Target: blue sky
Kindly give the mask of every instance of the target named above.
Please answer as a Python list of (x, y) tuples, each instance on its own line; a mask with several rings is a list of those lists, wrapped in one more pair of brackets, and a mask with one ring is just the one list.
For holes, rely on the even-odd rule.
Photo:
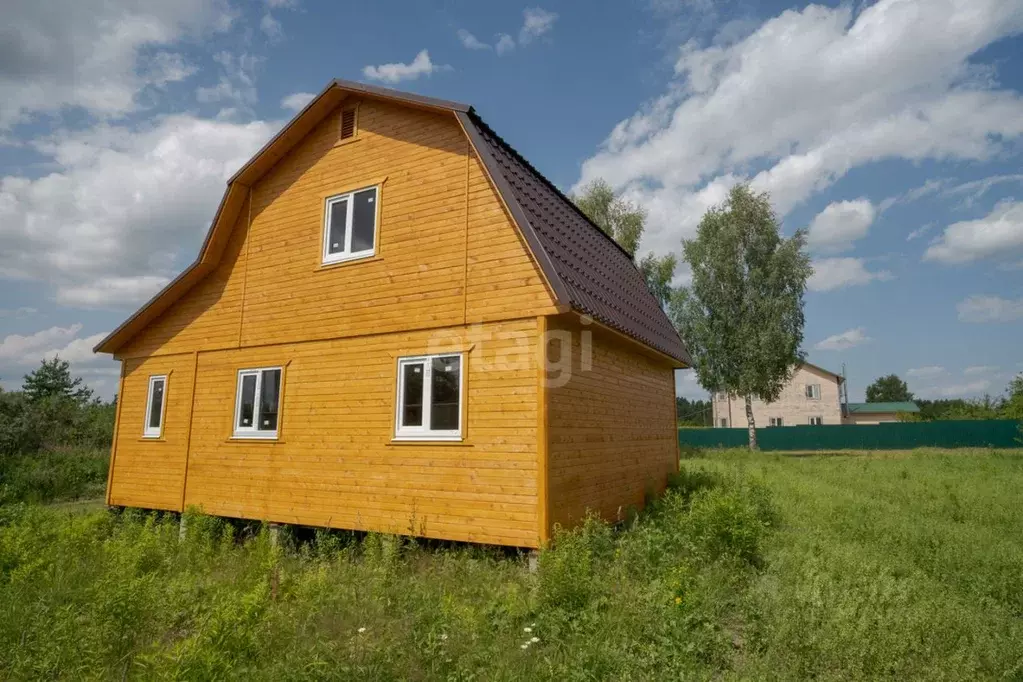
[[(494, 128), (566, 192), (600, 176), (650, 211), (642, 251), (677, 252), (703, 215), (738, 180), (770, 192), (785, 232), (808, 227), (816, 271), (806, 301), (805, 347), (811, 361), (839, 372), (845, 364), (853, 401), (875, 377), (895, 371), (924, 398), (1000, 394), (1023, 360), (1023, 0), (891, 0), (819, 4), (685, 0), (527, 4), (466, 2), (340, 3), (305, 0), (153, 0), (14, 0), (0, 29), (0, 382), (9, 389), (41, 358), (59, 351), (104, 396), (117, 385), (113, 362), (89, 353), (93, 344), (193, 259), (229, 176), (309, 98), (335, 76), (471, 103)], [(690, 372), (679, 375), (678, 388), (688, 396), (702, 395)]]

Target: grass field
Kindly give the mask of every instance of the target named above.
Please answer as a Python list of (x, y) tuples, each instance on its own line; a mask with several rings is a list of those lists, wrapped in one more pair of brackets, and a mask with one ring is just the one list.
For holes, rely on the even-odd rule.
[(276, 548), (258, 526), (236, 527), (195, 515), (183, 543), (173, 518), (11, 504), (0, 507), (0, 678), (46, 678), (583, 680), (710, 679), (1023, 679), (1023, 453), (970, 451), (795, 457), (725, 451), (685, 460), (669, 494), (622, 532), (595, 522), (559, 538), (555, 548), (543, 553), (537, 574), (527, 573), (524, 557), (509, 551), (322, 532), (293, 538)]

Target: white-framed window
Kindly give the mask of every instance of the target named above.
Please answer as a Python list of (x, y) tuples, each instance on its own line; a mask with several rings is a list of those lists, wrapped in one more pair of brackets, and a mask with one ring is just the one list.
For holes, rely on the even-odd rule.
[(329, 197), (325, 201), (322, 260), (324, 264), (333, 263), (372, 256), (375, 252), (377, 225), (377, 207), (379, 195), (379, 187), (370, 187)]
[(805, 386), (805, 394), (807, 399), (819, 400), (821, 395), (820, 388), (820, 384), (809, 384)]
[(783, 417), (769, 417), (769, 425), (773, 427), (778, 427), (783, 426)]
[(281, 367), (268, 367), (239, 370), (237, 381), (236, 403), (233, 436), (238, 438), (277, 439), (279, 421), (282, 371)]
[(727, 418), (721, 418), (720, 421), (720, 427), (723, 428), (727, 428), (728, 426), (728, 422)]
[(459, 440), (462, 436), (462, 408), (464, 380), (464, 354), (459, 353), (399, 358), (398, 363), (398, 382), (395, 438), (399, 440)]
[(162, 425), (163, 421), (167, 379), (167, 375), (154, 375), (149, 378), (143, 437), (148, 438), (159, 438), (162, 433)]
[(809, 425), (823, 425), (823, 416), (809, 416), (808, 421)]

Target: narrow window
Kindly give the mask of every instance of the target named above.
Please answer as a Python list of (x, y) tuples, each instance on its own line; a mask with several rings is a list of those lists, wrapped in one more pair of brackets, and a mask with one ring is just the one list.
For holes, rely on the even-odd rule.
[(331, 263), (371, 256), (375, 254), (378, 188), (374, 187), (331, 197), (326, 199), (322, 263)]
[(823, 418), (820, 416), (810, 416), (809, 419), (809, 425), (823, 425)]
[(769, 425), (773, 427), (779, 426), (777, 427), (783, 426), (783, 419), (780, 417), (770, 417), (769, 420)]
[(167, 377), (163, 375), (149, 377), (149, 382), (146, 409), (146, 418), (143, 436), (147, 438), (159, 438), (162, 433), (162, 425)]
[(729, 427), (728, 426), (728, 422), (727, 418), (721, 418), (720, 421), (720, 427), (725, 428)]
[(820, 384), (813, 384), (811, 385), (806, 385), (805, 389), (806, 399), (820, 399)]
[(462, 425), (463, 375), (463, 360), (461, 354), (400, 358), (398, 368), (398, 393), (396, 421), (396, 438), (416, 440), (456, 440), (461, 438)]
[(238, 374), (234, 432), (234, 437), (273, 439), (277, 437), (279, 418), (281, 378), (281, 367), (240, 370)]

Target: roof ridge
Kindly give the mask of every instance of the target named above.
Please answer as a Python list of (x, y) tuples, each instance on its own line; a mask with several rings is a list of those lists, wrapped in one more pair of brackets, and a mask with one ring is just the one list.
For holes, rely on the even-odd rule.
[(486, 123), (479, 114), (471, 105), (467, 113), (492, 137), (498, 142), (521, 163), (534, 174), (549, 188), (568, 204), (595, 230), (628, 257), (635, 266), (635, 255), (631, 254), (614, 239), (598, 226), (576, 205), (574, 201), (563, 193), (558, 187), (536, 168), (520, 153)]

